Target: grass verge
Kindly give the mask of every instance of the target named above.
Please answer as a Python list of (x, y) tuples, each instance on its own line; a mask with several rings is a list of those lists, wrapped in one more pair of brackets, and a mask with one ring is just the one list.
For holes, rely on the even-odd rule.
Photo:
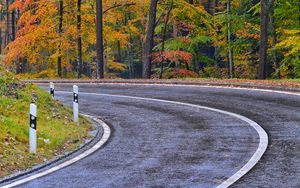
[[(64, 106), (59, 102), (55, 100), (46, 92), (34, 85), (30, 84), (22, 84), (11, 74), (1, 67), (0, 68), (0, 178), (18, 171), (26, 169), (54, 158), (79, 147), (89, 136), (88, 132), (92, 129), (90, 122), (81, 117), (79, 121), (79, 125), (72, 122), (72, 111)], [(29, 107), (30, 103), (35, 103), (38, 108), (37, 130), (38, 140), (38, 144), (37, 155), (29, 154), (29, 137), (29, 128), (28, 124), (29, 120)]]

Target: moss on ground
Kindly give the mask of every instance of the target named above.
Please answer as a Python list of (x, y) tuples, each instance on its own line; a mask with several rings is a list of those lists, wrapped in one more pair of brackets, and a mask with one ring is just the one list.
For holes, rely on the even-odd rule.
[[(72, 122), (72, 111), (64, 106), (59, 102), (55, 100), (46, 92), (34, 85), (30, 84), (22, 84), (10, 73), (0, 67), (0, 177), (2, 177), (20, 170), (23, 170), (48, 160), (79, 147), (89, 136), (88, 132), (93, 128), (88, 121), (81, 117), (79, 125)], [(28, 139), (29, 129), (28, 123), (29, 119), (29, 107), (30, 103), (35, 103), (38, 108), (37, 131), (38, 141), (37, 155), (29, 154), (29, 137)]]

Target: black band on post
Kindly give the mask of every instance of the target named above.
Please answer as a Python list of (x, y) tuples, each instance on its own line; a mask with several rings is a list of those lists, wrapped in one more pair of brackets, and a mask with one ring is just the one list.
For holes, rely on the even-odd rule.
[(50, 93), (54, 98), (54, 89), (52, 88), (50, 88)]
[(30, 114), (30, 128), (34, 129), (35, 131), (36, 129), (37, 118), (34, 116)]
[(79, 98), (77, 93), (74, 92), (73, 95), (73, 101), (76, 103), (78, 103), (78, 98)]

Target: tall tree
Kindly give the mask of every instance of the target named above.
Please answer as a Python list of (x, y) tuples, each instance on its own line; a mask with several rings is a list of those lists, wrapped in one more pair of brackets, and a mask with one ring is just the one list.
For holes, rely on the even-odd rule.
[[(11, 12), (11, 41), (14, 41), (16, 36), (16, 13), (14, 8)], [(15, 2), (13, 1), (15, 0), (11, 0), (11, 3)]]
[(77, 30), (78, 34), (77, 39), (78, 57), (78, 78), (81, 78), (81, 76), (83, 68), (82, 65), (83, 67), (82, 52), (82, 40), (81, 23), (81, 0), (77, 0)]
[(143, 47), (143, 55), (142, 59), (143, 63), (143, 78), (147, 79), (150, 78), (151, 74), (151, 56), (154, 43), (154, 38), (156, 22), (157, 3), (158, 0), (151, 0), (150, 7), (148, 23), (147, 31), (146, 36)]
[(228, 48), (228, 56), (229, 68), (230, 78), (232, 79), (234, 76), (234, 68), (233, 55), (233, 51), (231, 37), (231, 0), (227, 0), (227, 32)]
[(62, 77), (62, 48), (61, 50), (62, 43), (61, 45), (62, 41), (62, 33), (63, 29), (62, 31), (63, 23), (63, 9), (64, 3), (63, 5), (63, 0), (59, 0), (59, 25), (58, 29), (59, 37), (58, 54), (57, 65), (57, 72), (59, 77)]
[[(167, 28), (170, 17), (171, 12), (173, 8), (173, 6), (174, 0), (171, 0), (169, 9), (168, 10), (165, 21), (162, 35), (162, 49), (161, 47), (162, 54), (165, 50), (165, 43), (167, 31)], [(160, 73), (159, 79), (160, 78), (161, 80), (163, 76), (164, 62), (161, 62)]]
[(261, 18), (260, 25), (260, 49), (259, 56), (260, 54), (259, 67), (259, 73), (258, 78), (261, 79), (266, 79), (267, 75), (267, 59), (268, 41), (268, 31), (269, 5), (268, 0), (261, 0), (261, 7), (260, 20)]
[(96, 0), (96, 36), (97, 40), (96, 42), (97, 60), (97, 79), (103, 79), (104, 77), (104, 54), (103, 35), (103, 7), (102, 0)]
[(9, 30), (10, 26), (9, 24), (10, 20), (9, 11), (9, 4), (10, 6), (9, 0), (6, 0), (6, 21), (5, 36), (5, 45), (3, 46), (7, 46), (9, 44), (10, 40), (10, 34)]
[[(3, 44), (2, 35), (2, 27), (0, 27), (0, 56), (2, 53), (2, 42)], [(2, 24), (3, 18), (2, 3), (0, 5), (0, 24)]]
[[(219, 0), (214, 0), (213, 3), (213, 15), (214, 19), (213, 20), (217, 19), (215, 18), (219, 11), (218, 7), (219, 3)], [(214, 53), (214, 58), (218, 66), (219, 62), (219, 54), (218, 50), (219, 52), (219, 48), (216, 44), (214, 47), (215, 48)], [(220, 31), (216, 31), (218, 35), (218, 33)]]
[(277, 42), (276, 26), (275, 22), (274, 7), (274, 0), (271, 1), (270, 14), (270, 26), (272, 41), (272, 59), (273, 65), (275, 72), (275, 76), (278, 80), (280, 77), (280, 72), (279, 67), (277, 54), (277, 50), (275, 49)]

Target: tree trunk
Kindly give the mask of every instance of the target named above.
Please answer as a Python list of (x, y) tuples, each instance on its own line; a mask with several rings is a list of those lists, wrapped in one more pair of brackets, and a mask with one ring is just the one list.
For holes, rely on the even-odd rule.
[(227, 28), (228, 26), (227, 31), (228, 48), (228, 56), (229, 66), (230, 78), (232, 79), (234, 76), (234, 70), (233, 53), (231, 37), (231, 1), (229, 0), (227, 0), (227, 25), (228, 23)]
[(267, 0), (261, 0), (261, 13), (260, 18), (261, 16), (260, 31), (260, 49), (259, 56), (260, 54), (259, 69), (259, 73), (258, 78), (261, 79), (266, 79), (267, 75), (267, 58), (268, 40), (268, 4)]
[[(2, 33), (2, 27), (0, 27), (0, 56), (2, 53), (2, 46), (3, 42)], [(0, 15), (0, 22), (4, 21), (3, 20), (3, 13), (1, 8), (0, 12), (1, 10)]]
[(2, 53), (2, 42), (3, 44), (2, 37), (2, 28), (0, 26), (0, 56)]
[(275, 77), (278, 79), (280, 79), (280, 73), (278, 61), (277, 52), (275, 48), (275, 47), (277, 43), (277, 38), (276, 29), (274, 13), (274, 7), (273, 3), (274, 3), (272, 0), (272, 6), (270, 10), (270, 27), (272, 38), (272, 59), (275, 72)]
[(185, 62), (186, 70), (190, 70), (189, 65), (187, 62)]
[(117, 62), (122, 62), (122, 57), (121, 48), (121, 44), (119, 40), (117, 42)]
[(22, 64), (22, 68), (21, 72), (24, 73), (26, 73), (28, 70), (28, 62), (27, 58), (22, 58), (24, 59), (21, 59)]
[(104, 54), (103, 35), (103, 11), (102, 0), (96, 0), (96, 34), (97, 42), (96, 46), (97, 56), (97, 79), (103, 79), (104, 77)]
[[(214, 46), (215, 50), (214, 51), (214, 59), (216, 62), (217, 67), (219, 67), (219, 48), (218, 46)], [(213, 5), (214, 7), (213, 12), (213, 16), (215, 17), (219, 11), (218, 7), (219, 1), (220, 0), (214, 0)], [(219, 32), (217, 29), (217, 34), (219, 34)]]
[[(200, 74), (200, 70), (203, 68), (203, 64), (200, 60), (196, 60), (195, 63), (195, 68), (194, 68), (196, 73), (199, 75)], [(201, 49), (201, 45), (199, 41), (197, 44), (197, 50), (198, 48), (197, 53), (198, 56), (200, 52), (199, 48), (200, 49)]]
[(61, 78), (62, 76), (62, 51), (61, 47), (62, 39), (62, 34), (63, 18), (63, 0), (60, 0), (59, 3), (59, 25), (58, 29), (59, 39), (58, 51), (57, 68), (57, 72), (59, 77)]
[(10, 19), (9, 12), (9, 0), (6, 0), (6, 22), (5, 37), (5, 42), (4, 40), (5, 45), (4, 46), (6, 47), (10, 41), (10, 34), (9, 30), (10, 26), (9, 23)]
[(11, 41), (14, 41), (16, 36), (16, 23), (15, 10), (12, 10), (11, 15), (11, 30), (12, 34), (11, 37)]
[(172, 34), (173, 38), (176, 38), (178, 35), (178, 30), (176, 25), (175, 24), (174, 22), (172, 26), (173, 29)]
[(207, 0), (207, 3), (205, 4), (205, 8), (208, 13), (211, 14), (211, 0)]
[[(173, 6), (174, 0), (171, 0), (170, 8), (169, 9), (167, 13), (166, 20), (165, 20), (163, 33), (162, 40), (162, 50), (161, 48), (162, 54), (165, 50), (165, 42), (167, 31), (167, 27), (170, 17), (171, 12), (173, 8)], [(164, 64), (164, 60), (162, 63), (161, 61), (160, 74), (159, 78), (162, 79), (163, 75)]]
[(219, 6), (219, 0), (214, 0), (213, 3), (213, 8), (214, 6), (213, 10), (213, 14), (216, 15), (219, 11), (218, 4)]
[(134, 47), (133, 40), (131, 33), (130, 32), (129, 44), (130, 46), (128, 50), (129, 58), (129, 78), (133, 78), (134, 77), (134, 73), (133, 69), (134, 65), (134, 50), (133, 45)]
[(82, 52), (82, 38), (81, 34), (82, 36), (81, 29), (81, 0), (77, 0), (77, 28), (78, 36), (77, 40), (78, 54), (78, 78), (81, 78), (82, 74), (83, 67)]
[[(200, 62), (198, 60), (194, 60), (193, 65), (194, 63), (194, 72), (196, 72), (199, 76), (200, 68)], [(198, 42), (197, 45), (198, 50), (196, 51), (197, 55), (198, 55), (200, 51), (199, 52), (200, 46), (200, 42)], [(189, 4), (194, 5), (194, 0), (189, 0), (189, 2), (188, 0)], [(173, 37), (177, 37), (177, 33), (175, 36), (174, 33), (174, 32), (176, 28), (173, 26)]]
[(143, 55), (142, 59), (143, 63), (143, 78), (147, 79), (150, 78), (151, 74), (151, 56), (154, 43), (155, 25), (156, 21), (157, 3), (158, 0), (151, 0), (149, 15), (148, 26), (147, 31), (146, 38), (144, 42), (143, 49)]
[(298, 16), (299, 26), (300, 24), (300, 1), (298, 1)]

